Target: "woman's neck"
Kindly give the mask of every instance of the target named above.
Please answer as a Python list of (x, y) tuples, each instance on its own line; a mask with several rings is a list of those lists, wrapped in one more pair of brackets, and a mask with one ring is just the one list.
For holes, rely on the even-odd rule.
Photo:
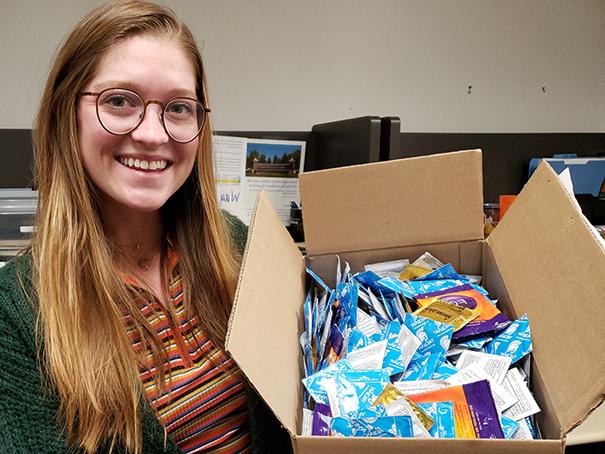
[(108, 206), (104, 203), (103, 210), (103, 214), (105, 227), (109, 236), (113, 243), (120, 247), (135, 247), (138, 245), (142, 248), (147, 248), (154, 247), (160, 244), (162, 235), (162, 221), (160, 211), (148, 212), (143, 212), (132, 210), (127, 207), (117, 206)]
[(104, 223), (108, 235), (113, 244), (121, 253), (124, 259), (132, 265), (136, 265), (143, 270), (147, 270), (151, 264), (159, 264), (159, 258), (161, 250), (162, 232), (163, 228), (161, 214), (159, 210), (151, 212), (144, 212), (131, 209), (112, 200), (102, 200), (102, 207)]

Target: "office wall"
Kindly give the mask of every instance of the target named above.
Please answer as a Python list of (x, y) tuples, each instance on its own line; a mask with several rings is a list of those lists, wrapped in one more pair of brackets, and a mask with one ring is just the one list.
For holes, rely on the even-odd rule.
[[(404, 130), (419, 132), (596, 132), (605, 130), (605, 0), (304, 0), (269, 0), (247, 1), (174, 0), (166, 2), (185, 18), (204, 47), (215, 128), (222, 130), (309, 130), (315, 123), (369, 114), (401, 116)], [(83, 13), (101, 2), (91, 0), (4, 0), (0, 1), (0, 128), (30, 128), (52, 54), (62, 38)]]

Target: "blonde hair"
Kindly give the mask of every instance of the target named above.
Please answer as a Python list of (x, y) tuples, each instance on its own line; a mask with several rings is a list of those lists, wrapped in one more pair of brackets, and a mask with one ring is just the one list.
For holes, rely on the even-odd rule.
[[(174, 39), (185, 51), (195, 70), (198, 99), (206, 103), (205, 77), (200, 53), (191, 32), (169, 9), (142, 1), (125, 1), (107, 4), (92, 11), (79, 22), (66, 39), (55, 58), (43, 94), (34, 130), (36, 178), (39, 194), (36, 229), (32, 245), (34, 291), (39, 302), (38, 333), (41, 363), (50, 389), (60, 397), (59, 417), (65, 428), (69, 445), (91, 453), (108, 443), (110, 450), (119, 445), (136, 454), (142, 451), (140, 412), (142, 393), (138, 369), (142, 360), (134, 351), (126, 332), (123, 316), (130, 316), (147, 350), (152, 352), (156, 365), (163, 367), (162, 344), (138, 309), (132, 294), (120, 277), (110, 241), (105, 231), (94, 187), (83, 169), (78, 142), (76, 111), (78, 94), (93, 76), (101, 58), (111, 46), (127, 36), (149, 33)], [(162, 209), (166, 222), (164, 241), (171, 238), (179, 256), (186, 305), (199, 321), (204, 331), (219, 347), (223, 346), (238, 270), (237, 257), (216, 201), (211, 153), (211, 129), (208, 123), (200, 136), (193, 173)]]

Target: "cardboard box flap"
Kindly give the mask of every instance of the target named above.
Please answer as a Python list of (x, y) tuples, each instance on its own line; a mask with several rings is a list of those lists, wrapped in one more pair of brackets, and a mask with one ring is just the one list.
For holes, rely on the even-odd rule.
[(518, 317), (526, 312), (530, 320), (535, 358), (547, 391), (565, 434), (574, 427), (602, 402), (605, 395), (605, 356), (602, 349), (605, 344), (605, 249), (591, 231), (586, 220), (578, 210), (576, 203), (564, 188), (557, 175), (548, 164), (542, 163), (494, 231), (487, 240)]
[(280, 421), (292, 434), (296, 434), (299, 404), (302, 400), (300, 378), (302, 362), (297, 334), (302, 326), (302, 304), (305, 294), (305, 265), (303, 256), (295, 245), (264, 191), (258, 197), (252, 220), (226, 339), (226, 350), (230, 353), (246, 376)]
[(309, 255), (345, 252), (445, 242), (483, 239), (482, 159), (480, 149), (458, 152), (411, 158), (304, 173), (300, 175), (301, 196), (306, 247)]

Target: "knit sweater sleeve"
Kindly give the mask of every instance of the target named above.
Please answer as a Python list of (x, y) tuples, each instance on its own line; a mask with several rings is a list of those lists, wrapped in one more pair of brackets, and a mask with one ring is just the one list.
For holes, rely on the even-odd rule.
[(0, 270), (0, 446), (3, 453), (23, 453), (27, 452), (46, 453), (63, 453), (68, 451), (65, 441), (55, 420), (58, 403), (44, 391), (37, 365), (34, 331), (35, 325), (33, 311), (28, 301), (21, 290), (17, 273), (18, 264), (26, 262), (23, 259), (10, 263)]

